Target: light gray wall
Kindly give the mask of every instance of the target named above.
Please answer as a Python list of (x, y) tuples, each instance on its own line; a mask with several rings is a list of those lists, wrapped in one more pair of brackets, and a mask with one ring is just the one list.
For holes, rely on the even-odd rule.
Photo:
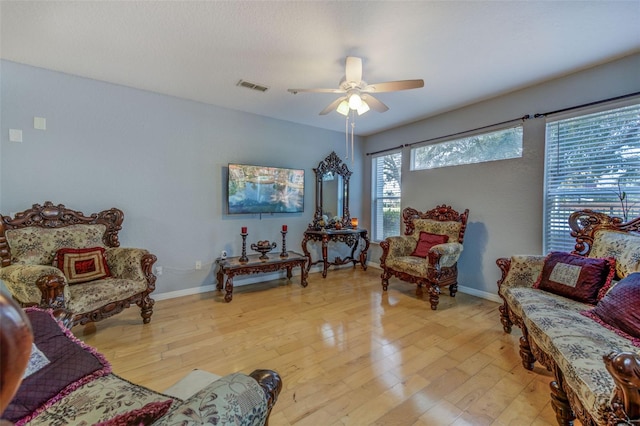
[[(542, 252), (542, 221), (545, 121), (541, 118), (524, 121), (524, 151), (523, 158), (413, 172), (409, 170), (410, 148), (403, 148), (402, 193), (402, 205), (425, 210), (444, 203), (458, 210), (470, 209), (469, 224), (465, 237), (465, 248), (459, 263), (459, 283), (464, 291), (495, 299), (496, 283), (500, 275), (494, 260), (514, 254), (538, 254)], [(640, 54), (623, 59), (443, 114), (409, 125), (365, 138), (365, 152), (372, 152), (438, 137), (497, 123), (526, 115), (548, 112), (640, 91)], [(371, 162), (369, 156), (365, 163), (365, 186), (370, 194), (371, 182)], [(371, 258), (377, 261), (382, 253), (378, 245), (372, 245)], [(365, 213), (368, 223), (371, 215), (370, 208)], [(426, 82), (425, 96), (428, 96), (428, 82)]]
[[(171, 292), (193, 292), (213, 284), (213, 261), (224, 248), (231, 256), (241, 252), (240, 227), (248, 226), (248, 243), (266, 239), (274, 241), (281, 247), (281, 225), (288, 224), (287, 249), (299, 251), (303, 232), (312, 220), (314, 211), (314, 167), (333, 151), (344, 159), (344, 134), (291, 123), (10, 62), (1, 61), (1, 119), (0, 204), (5, 215), (23, 210), (48, 200), (89, 214), (116, 206), (124, 211), (125, 218), (120, 237), (121, 246), (146, 248), (157, 256), (165, 272), (158, 277), (156, 295)], [(226, 215), (226, 169), (229, 162), (305, 169), (305, 211), (301, 214), (242, 215)], [(353, 216), (361, 216), (363, 179), (361, 142), (358, 138), (356, 145), (356, 162), (347, 164), (352, 171), (351, 211)], [(23, 129), (24, 143), (8, 142), (8, 128)], [(33, 129), (33, 116), (46, 117), (46, 131)], [(195, 270), (196, 259), (203, 262), (203, 270)], [(239, 277), (234, 283), (243, 284)]]

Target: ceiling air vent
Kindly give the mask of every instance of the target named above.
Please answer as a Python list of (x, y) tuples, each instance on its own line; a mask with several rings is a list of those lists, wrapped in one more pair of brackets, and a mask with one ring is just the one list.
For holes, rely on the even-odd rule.
[(238, 81), (237, 86), (243, 87), (254, 90), (262, 92), (268, 91), (268, 87), (258, 84), (245, 81), (241, 79), (241, 80)]

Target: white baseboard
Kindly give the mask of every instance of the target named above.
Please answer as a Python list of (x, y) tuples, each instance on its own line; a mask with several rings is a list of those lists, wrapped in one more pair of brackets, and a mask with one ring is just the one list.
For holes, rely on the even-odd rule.
[[(199, 287), (161, 293), (151, 293), (154, 300), (165, 300), (185, 296), (209, 292), (216, 291), (216, 284), (212, 284)], [(234, 287), (238, 287), (277, 279), (285, 277), (284, 272), (263, 274), (256, 276), (248, 277), (240, 280), (238, 276), (234, 281)], [(464, 286), (458, 286), (458, 291), (467, 294), (500, 303), (502, 303), (502, 299), (496, 294), (487, 292)], [(319, 273), (323, 270), (320, 265), (314, 265), (309, 272), (312, 273)], [(373, 262), (367, 262), (367, 266), (382, 270), (379, 263)], [(293, 276), (300, 276), (299, 268), (294, 268), (293, 272)], [(353, 267), (349, 264), (338, 267)]]
[(491, 293), (464, 286), (458, 286), (458, 291), (467, 294), (475, 296), (481, 298), (499, 303), (502, 303), (502, 299), (496, 294)]

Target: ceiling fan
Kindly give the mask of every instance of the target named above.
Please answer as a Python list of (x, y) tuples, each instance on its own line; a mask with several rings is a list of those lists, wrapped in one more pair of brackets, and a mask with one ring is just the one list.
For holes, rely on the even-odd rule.
[(318, 114), (322, 115), (326, 115), (334, 109), (341, 114), (347, 116), (352, 110), (356, 111), (360, 115), (372, 109), (379, 112), (384, 112), (389, 109), (386, 105), (373, 96), (374, 93), (390, 92), (424, 87), (424, 83), (423, 79), (392, 81), (380, 83), (369, 84), (362, 80), (362, 59), (357, 57), (348, 56), (346, 59), (345, 76), (341, 81), (338, 89), (288, 89), (289, 92), (296, 94), (300, 92), (327, 93), (345, 94), (331, 103)]

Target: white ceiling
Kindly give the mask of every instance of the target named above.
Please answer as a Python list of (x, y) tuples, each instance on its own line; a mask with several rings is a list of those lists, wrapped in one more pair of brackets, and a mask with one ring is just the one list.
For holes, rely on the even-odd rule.
[[(343, 75), (346, 55), (363, 57), (363, 79), (370, 83), (407, 79), (425, 79), (425, 88), (377, 95), (391, 109), (385, 113), (369, 112), (356, 119), (356, 133), (365, 136), (631, 54), (640, 51), (640, 1), (608, 1), (597, 1), (187, 1), (1, 1), (0, 6), (0, 57), (8, 60), (317, 127), (344, 132), (344, 117), (334, 112), (321, 117), (318, 113), (339, 95), (309, 93), (289, 94), (287, 88), (336, 88)], [(235, 86), (242, 79), (270, 87), (264, 94)]]

